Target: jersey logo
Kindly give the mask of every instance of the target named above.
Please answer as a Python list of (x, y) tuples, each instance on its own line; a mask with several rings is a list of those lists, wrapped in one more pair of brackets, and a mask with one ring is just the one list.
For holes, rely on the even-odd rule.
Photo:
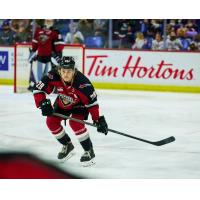
[(49, 36), (45, 35), (46, 34), (41, 34), (39, 37), (40, 42), (43, 44), (49, 39)]
[(61, 94), (59, 94), (59, 97), (64, 106), (66, 106), (73, 103), (73, 98), (72, 97)]
[(82, 84), (78, 87), (81, 89), (82, 89), (86, 87), (91, 86), (91, 84)]

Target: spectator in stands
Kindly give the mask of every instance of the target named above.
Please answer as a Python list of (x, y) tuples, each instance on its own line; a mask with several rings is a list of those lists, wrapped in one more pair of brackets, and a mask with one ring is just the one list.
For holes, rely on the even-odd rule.
[(127, 22), (123, 22), (120, 28), (118, 36), (119, 38), (119, 48), (127, 48), (128, 46), (127, 36), (128, 32), (128, 28), (129, 26)]
[(23, 42), (23, 43), (27, 42), (31, 42), (32, 40), (33, 35), (32, 33), (32, 29), (29, 25), (27, 28), (23, 27), (19, 27), (19, 29), (17, 33), (16, 34), (16, 42)]
[(143, 49), (151, 49), (152, 47), (152, 43), (154, 36), (156, 32), (154, 28), (151, 26), (149, 26), (147, 30), (145, 38), (146, 42), (145, 47), (144, 45)]
[(113, 41), (112, 41), (114, 49), (115, 48), (131, 48), (131, 46), (134, 42), (135, 38), (135, 33), (136, 31), (140, 31), (140, 27), (141, 25), (139, 20), (135, 20), (119, 19), (118, 20), (114, 19), (113, 22)]
[(94, 36), (93, 24), (93, 20), (81, 19), (80, 19), (78, 23), (78, 27), (77, 29), (83, 34), (84, 38), (92, 36)]
[(63, 39), (64, 40), (66, 36), (67, 33), (70, 32), (69, 23), (70, 25), (70, 19), (55, 19), (54, 21), (54, 25), (55, 29), (59, 30), (60, 33)]
[(175, 32), (173, 30), (170, 34), (168, 39), (166, 40), (166, 44), (167, 50), (180, 50), (184, 47), (183, 46), (180, 39), (178, 38), (177, 37)]
[(188, 50), (189, 45), (191, 41), (191, 39), (187, 37), (187, 28), (186, 30), (183, 26), (181, 29), (180, 27), (177, 31), (177, 35), (181, 42), (183, 47), (182, 46), (182, 50)]
[(32, 38), (32, 34), (31, 30), (32, 30), (30, 26), (30, 21), (29, 19), (25, 19), (17, 20), (19, 19), (15, 19), (11, 21), (11, 29), (16, 32), (16, 37), (15, 41), (18, 42), (31, 42)]
[(108, 46), (107, 45), (108, 33), (108, 20), (102, 19), (95, 19), (93, 23), (94, 27), (94, 36), (97, 37), (101, 37), (102, 39), (103, 42), (104, 40), (104, 45)]
[(2, 26), (4, 22), (5, 24), (5, 20), (6, 21), (10, 22), (8, 21), (10, 20), (0, 19), (0, 31)]
[(97, 36), (101, 36), (105, 38), (105, 37), (108, 33), (108, 20), (102, 19), (95, 19), (93, 23), (94, 25), (94, 35)]
[(180, 34), (180, 37), (184, 36), (185, 37), (188, 30), (185, 26), (181, 25), (180, 26), (179, 28), (178, 28), (176, 32), (179, 37)]
[(143, 33), (141, 32), (137, 32), (136, 35), (136, 37), (134, 45), (133, 44), (132, 49), (138, 49), (141, 50), (139, 49), (144, 49), (145, 46), (147, 42), (144, 37)]
[(79, 31), (77, 30), (78, 26), (79, 25), (75, 22), (71, 23), (69, 25), (70, 32), (67, 33), (65, 40), (66, 43), (71, 44), (71, 43), (76, 44), (83, 44), (84, 42), (84, 38), (83, 34)]
[(135, 39), (134, 35), (135, 37), (133, 26), (132, 28), (131, 23), (129, 23), (127, 32), (126, 39), (127, 40), (126, 43), (126, 48), (131, 48), (131, 47), (135, 40)]
[(199, 51), (200, 49), (200, 34), (197, 35), (193, 38), (195, 39), (191, 41), (188, 47), (188, 50), (191, 51)]
[(163, 41), (160, 33), (156, 33), (155, 38), (152, 42), (152, 50), (164, 50), (164, 42)]
[(187, 24), (185, 25), (187, 29), (187, 36), (193, 38), (195, 38), (193, 37), (199, 33), (195, 30), (197, 30), (197, 26), (196, 25), (193, 21), (194, 20), (188, 20)]
[(194, 42), (196, 41), (191, 41), (188, 48), (189, 51), (197, 51), (198, 49), (198, 47), (196, 43)]
[(2, 29), (0, 33), (0, 44), (3, 45), (13, 45), (15, 42), (15, 33), (11, 30), (9, 22), (6, 20), (5, 20), (2, 25)]
[(200, 51), (200, 34), (199, 34), (195, 36), (194, 41), (195, 41), (198, 48), (198, 51)]
[(138, 20), (134, 19), (129, 19), (128, 22), (128, 26), (129, 26), (132, 33), (132, 37), (134, 38), (136, 32), (141, 31), (139, 32), (143, 32), (141, 30), (141, 20), (136, 19)]
[(19, 28), (23, 27), (25, 29), (29, 26), (30, 20), (28, 19), (14, 19), (12, 20), (10, 26), (11, 24), (11, 29), (15, 32), (17, 32)]
[(141, 20), (140, 23), (141, 25), (140, 30), (136, 30), (141, 32), (146, 36), (147, 31), (150, 25), (150, 21), (147, 19), (143, 19), (145, 20)]
[(169, 36), (172, 31), (175, 31), (174, 27), (170, 24), (166, 24), (166, 35)]
[(113, 22), (113, 41), (112, 41), (114, 49), (115, 48), (119, 48), (121, 42), (121, 38), (119, 36), (120, 32), (123, 22), (123, 20), (119, 19), (114, 19)]
[(176, 20), (175, 19), (171, 19), (169, 22), (169, 24), (171, 28), (171, 29), (175, 30), (176, 24)]
[(156, 19), (158, 20), (152, 19), (151, 22), (151, 28), (155, 34), (157, 32), (162, 32), (163, 30), (163, 20), (160, 20)]

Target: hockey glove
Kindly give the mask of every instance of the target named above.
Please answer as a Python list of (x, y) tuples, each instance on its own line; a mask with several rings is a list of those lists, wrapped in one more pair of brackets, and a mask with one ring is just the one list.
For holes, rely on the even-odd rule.
[(52, 57), (51, 58), (51, 62), (54, 66), (58, 66), (60, 62), (62, 55), (61, 53), (53, 53)]
[(97, 131), (105, 134), (106, 136), (108, 132), (108, 125), (107, 124), (104, 116), (100, 116), (98, 120), (99, 121), (94, 121), (94, 123), (97, 127)]
[(39, 106), (40, 106), (41, 111), (42, 109), (42, 115), (45, 116), (49, 116), (53, 114), (53, 107), (52, 107), (50, 99), (46, 99), (42, 101), (41, 101)]

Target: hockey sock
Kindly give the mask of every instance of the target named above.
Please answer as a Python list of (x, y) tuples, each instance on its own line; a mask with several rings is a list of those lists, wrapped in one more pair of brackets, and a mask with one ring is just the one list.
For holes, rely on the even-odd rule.
[(81, 145), (85, 151), (89, 151), (92, 147), (93, 148), (92, 142), (91, 142), (88, 131), (86, 130), (87, 131), (78, 135), (76, 135)]
[(56, 138), (61, 144), (66, 145), (66, 144), (71, 142), (71, 140), (69, 136), (68, 137), (68, 133), (67, 135), (64, 129), (59, 133), (55, 135), (56, 134), (54, 134)]
[(61, 144), (66, 145), (66, 144), (71, 142), (71, 140), (67, 134), (65, 134), (62, 138), (58, 139), (57, 139)]
[(87, 151), (88, 151), (92, 148), (93, 148), (92, 142), (91, 142), (90, 138), (87, 138), (87, 139), (81, 142), (80, 143), (84, 150)]

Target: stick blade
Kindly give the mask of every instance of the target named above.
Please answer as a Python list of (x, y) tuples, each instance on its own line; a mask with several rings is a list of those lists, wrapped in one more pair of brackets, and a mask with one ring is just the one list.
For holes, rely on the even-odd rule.
[(175, 137), (173, 136), (170, 137), (156, 142), (153, 142), (153, 144), (157, 146), (161, 146), (175, 141)]

